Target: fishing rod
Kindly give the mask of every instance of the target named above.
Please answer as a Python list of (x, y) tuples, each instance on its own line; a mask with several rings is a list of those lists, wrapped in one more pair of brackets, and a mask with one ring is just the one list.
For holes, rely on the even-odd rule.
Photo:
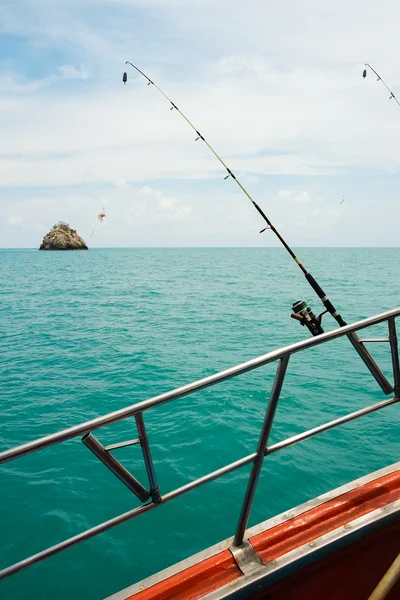
[[(170, 104), (170, 110), (176, 110), (195, 132), (197, 136), (195, 141), (201, 139), (226, 170), (227, 174), (224, 179), (232, 178), (241, 189), (267, 224), (260, 232), (270, 229), (277, 237), (287, 251), (302, 271), (306, 279), (320, 299), (325, 309), (320, 315), (316, 316), (306, 301), (302, 300), (293, 303), (291, 317), (299, 321), (301, 325), (306, 326), (314, 337), (324, 332), (321, 323), (323, 315), (329, 312), (341, 327), (347, 325), (324, 291), (311, 274), (304, 266), (261, 208), (255, 201), (239, 180), (215, 150), (195, 126), (170, 98), (166, 95), (164, 91), (141, 70), (130, 61), (125, 61), (146, 79), (148, 85), (154, 86)], [(347, 336), (358, 353), (382, 389), (387, 395), (393, 389), (377, 365), (355, 333), (351, 333)], [(122, 80), (125, 85), (129, 76), (124, 72)]]
[[(389, 92), (390, 93), (389, 100), (393, 98), (394, 98), (398, 105), (400, 106), (400, 102), (399, 101), (395, 95), (388, 86), (382, 78), (372, 67), (372, 66), (367, 63), (365, 63), (365, 67), (366, 65), (377, 77), (377, 82), (382, 81), (383, 84)], [(367, 74), (367, 69), (363, 69), (363, 78), (366, 78)]]
[[(130, 65), (144, 77), (148, 81), (148, 85), (153, 85), (166, 99), (171, 105), (171, 110), (176, 110), (184, 119), (195, 132), (197, 135), (196, 141), (201, 139), (227, 171), (226, 180), (230, 177), (235, 181), (256, 209), (267, 224), (267, 227), (260, 232), (261, 233), (267, 229), (273, 231), (290, 255), (295, 261), (316, 293), (322, 301), (326, 309), (319, 317), (315, 317), (310, 308), (301, 301), (301, 307), (299, 302), (295, 303), (293, 307), (295, 318), (308, 327), (310, 331), (313, 335), (317, 335), (323, 332), (321, 325), (322, 314), (329, 311), (341, 327), (346, 324), (325, 293), (310, 273), (306, 269), (279, 232), (232, 171), (228, 167), (219, 155), (200, 132), (170, 98), (144, 73), (130, 61), (125, 62)], [(127, 73), (124, 73), (122, 82), (127, 83)]]

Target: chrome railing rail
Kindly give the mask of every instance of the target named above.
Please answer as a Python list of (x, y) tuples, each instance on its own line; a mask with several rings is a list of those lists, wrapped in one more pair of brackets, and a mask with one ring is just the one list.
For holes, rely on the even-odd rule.
[[(58, 432), (24, 444), (0, 453), (0, 464), (84, 434), (82, 440), (88, 447), (142, 502), (151, 497), (150, 502), (113, 518), (0, 571), (0, 578), (6, 577), (78, 543), (93, 537), (206, 483), (251, 463), (252, 467), (234, 539), (234, 546), (242, 545), (264, 457), (340, 425), (391, 405), (400, 400), (400, 368), (395, 320), (400, 314), (400, 307), (309, 339), (300, 341), (171, 391)], [(188, 395), (263, 366), (274, 361), (279, 361), (276, 375), (261, 431), (256, 452), (251, 454), (163, 495), (160, 494), (144, 421), (143, 413), (162, 404)], [(394, 384), (394, 397), (346, 415), (270, 446), (267, 445), (289, 360), (291, 355), (355, 332), (383, 322), (388, 322), (388, 338), (373, 338), (363, 341), (386, 342), (390, 344)], [(104, 446), (92, 435), (92, 431), (135, 415), (139, 439)], [(148, 490), (139, 482), (109, 453), (113, 450), (140, 443), (150, 486)]]

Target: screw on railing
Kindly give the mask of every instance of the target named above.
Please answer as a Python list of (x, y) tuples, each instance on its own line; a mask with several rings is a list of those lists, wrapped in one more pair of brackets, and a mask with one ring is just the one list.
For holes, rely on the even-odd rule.
[(160, 490), (157, 484), (156, 475), (150, 449), (147, 433), (146, 432), (143, 414), (141, 412), (135, 416), (139, 438), (142, 449), (145, 464), (150, 486), (150, 490), (153, 502), (157, 503), (161, 502)]
[(394, 392), (396, 397), (400, 397), (400, 369), (398, 347), (398, 343), (396, 331), (396, 326), (394, 318), (389, 318), (388, 321), (389, 334), (389, 338), (391, 349), (392, 362), (394, 379)]
[(280, 359), (270, 397), (258, 443), (257, 450), (257, 455), (254, 461), (247, 487), (246, 492), (241, 511), (233, 544), (235, 546), (240, 546), (243, 542), (244, 535), (247, 525), (257, 485), (263, 462), (268, 441), (281, 391), (289, 360), (290, 353)]

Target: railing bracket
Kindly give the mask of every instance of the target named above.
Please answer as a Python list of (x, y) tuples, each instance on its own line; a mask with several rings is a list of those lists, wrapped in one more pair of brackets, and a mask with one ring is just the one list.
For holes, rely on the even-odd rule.
[(109, 451), (127, 447), (135, 445), (140, 444), (140, 440), (141, 439), (137, 438), (136, 439), (123, 442), (121, 442), (109, 445), (105, 447), (105, 450), (109, 452)]
[(262, 567), (261, 561), (250, 542), (248, 540), (244, 540), (241, 546), (230, 546), (229, 549), (232, 554), (235, 561), (241, 571), (245, 576), (249, 576), (253, 574), (257, 571)]
[(127, 471), (123, 465), (117, 461), (103, 445), (97, 439), (93, 434), (89, 432), (83, 436), (81, 440), (110, 471), (143, 502), (149, 499), (151, 495), (149, 491)]

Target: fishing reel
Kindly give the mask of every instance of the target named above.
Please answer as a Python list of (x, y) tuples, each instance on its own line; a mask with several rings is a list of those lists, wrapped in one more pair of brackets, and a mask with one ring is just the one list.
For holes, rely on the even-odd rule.
[(327, 311), (325, 311), (318, 316), (315, 315), (305, 300), (301, 300), (296, 302), (292, 306), (292, 311), (291, 318), (299, 321), (302, 326), (306, 326), (314, 337), (315, 336), (325, 332), (324, 331), (321, 325), (322, 317)]

